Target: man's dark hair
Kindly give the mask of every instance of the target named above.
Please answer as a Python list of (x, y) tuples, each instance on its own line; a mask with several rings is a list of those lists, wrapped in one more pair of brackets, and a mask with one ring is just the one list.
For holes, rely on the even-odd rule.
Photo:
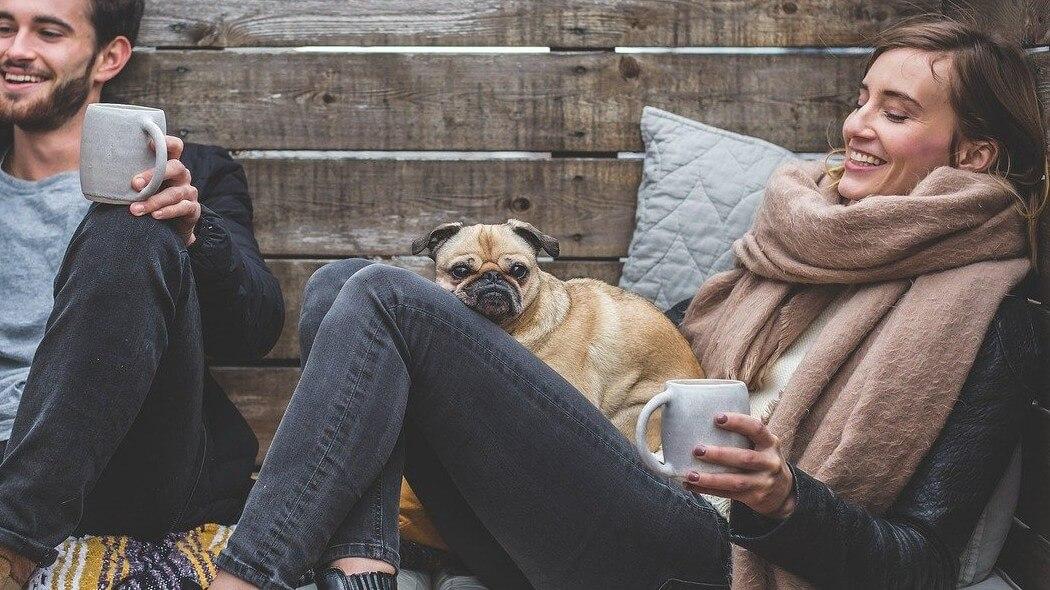
[(95, 31), (96, 41), (96, 48), (101, 48), (119, 36), (125, 36), (133, 46), (136, 42), (144, 9), (144, 0), (88, 0), (89, 8), (89, 15)]

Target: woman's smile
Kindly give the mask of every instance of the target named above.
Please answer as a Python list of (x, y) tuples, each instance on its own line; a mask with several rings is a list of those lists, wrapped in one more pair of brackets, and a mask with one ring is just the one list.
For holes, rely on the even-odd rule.
[(887, 163), (887, 161), (872, 154), (855, 149), (849, 148), (847, 151), (847, 157), (844, 164), (847, 170), (853, 173), (860, 173), (874, 171)]

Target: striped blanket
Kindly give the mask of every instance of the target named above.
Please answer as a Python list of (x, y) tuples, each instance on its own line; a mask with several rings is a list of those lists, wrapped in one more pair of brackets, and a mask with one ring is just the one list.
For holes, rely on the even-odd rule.
[(208, 587), (216, 574), (214, 561), (234, 530), (232, 526), (207, 524), (189, 531), (169, 534), (160, 540), (146, 542), (122, 536), (88, 536), (68, 539), (58, 548), (59, 556), (53, 565), (35, 571), (26, 590), (201, 590)]

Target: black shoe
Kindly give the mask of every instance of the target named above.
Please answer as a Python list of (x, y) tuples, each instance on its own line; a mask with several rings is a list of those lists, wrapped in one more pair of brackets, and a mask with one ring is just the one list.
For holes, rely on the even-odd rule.
[(314, 580), (318, 590), (397, 590), (396, 576), (392, 574), (375, 572), (347, 575), (335, 568), (329, 568)]

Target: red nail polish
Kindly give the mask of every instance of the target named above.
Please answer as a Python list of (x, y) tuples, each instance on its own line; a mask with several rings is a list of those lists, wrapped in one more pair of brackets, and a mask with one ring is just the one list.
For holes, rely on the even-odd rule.
[(723, 413), (724, 414), (719, 414), (716, 418), (716, 423), (720, 424), (724, 424), (726, 423), (728, 419), (727, 415)]
[(706, 451), (706, 447), (703, 445), (698, 445), (694, 450), (694, 454), (699, 457), (705, 455)]
[(700, 477), (699, 473), (694, 471), (692, 471), (687, 474), (687, 480), (693, 483), (695, 483), (699, 481)]

